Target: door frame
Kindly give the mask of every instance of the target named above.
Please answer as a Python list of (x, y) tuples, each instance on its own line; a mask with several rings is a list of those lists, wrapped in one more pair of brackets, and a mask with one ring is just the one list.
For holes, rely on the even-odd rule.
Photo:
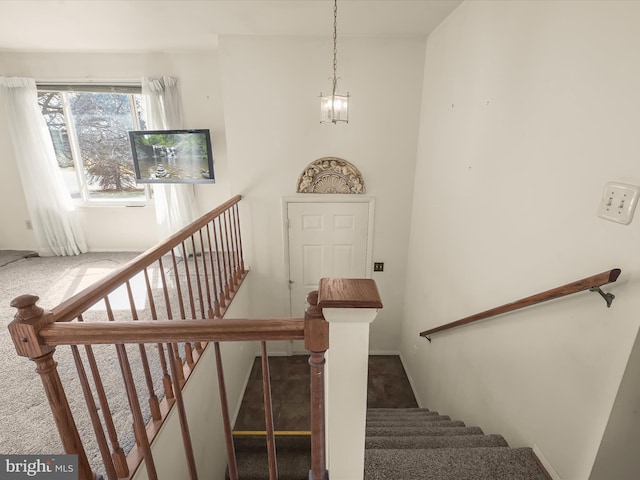
[(366, 254), (365, 277), (372, 278), (373, 262), (373, 240), (375, 209), (375, 198), (357, 194), (298, 194), (300, 195), (282, 197), (282, 224), (284, 255), (284, 276), (286, 283), (284, 287), (289, 306), (289, 316), (291, 316), (291, 291), (289, 287), (290, 275), (290, 255), (289, 240), (288, 217), (288, 207), (290, 203), (314, 203), (318, 204), (327, 203), (367, 203), (368, 207), (367, 250)]

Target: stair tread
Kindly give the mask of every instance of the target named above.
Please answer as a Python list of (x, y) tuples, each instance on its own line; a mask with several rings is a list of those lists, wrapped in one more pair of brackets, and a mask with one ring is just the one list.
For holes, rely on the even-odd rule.
[(421, 423), (419, 422), (414, 422), (412, 425), (383, 422), (376, 424), (371, 425), (367, 424), (366, 429), (382, 428), (389, 428), (402, 430), (408, 428), (418, 428), (443, 427), (463, 427), (467, 426), (462, 421), (446, 420), (435, 420), (428, 422)]
[(427, 427), (371, 427), (366, 429), (366, 434), (370, 436), (418, 436), (441, 435), (483, 435), (484, 433), (479, 427), (451, 426), (429, 426)]
[(386, 424), (408, 425), (425, 424), (435, 421), (451, 420), (450, 416), (446, 415), (431, 415), (429, 416), (423, 416), (415, 418), (382, 417), (380, 418), (368, 418), (366, 422), (367, 425)]
[(428, 408), (413, 407), (395, 408), (391, 407), (387, 407), (385, 408), (368, 408), (367, 411), (370, 412), (390, 412), (388, 411), (400, 412), (404, 411), (411, 412), (430, 411), (429, 410)]
[(530, 448), (488, 447), (472, 448), (408, 449), (365, 449), (365, 480), (548, 480), (540, 469)]
[(426, 411), (428, 412), (402, 413), (389, 413), (391, 412), (383, 413), (367, 413), (366, 418), (369, 419), (392, 418), (403, 418), (407, 419), (414, 418), (418, 418), (441, 415), (436, 411)]
[(479, 447), (483, 446), (488, 447), (508, 447), (506, 440), (500, 435), (459, 435), (437, 436), (367, 436), (365, 440), (365, 448), (372, 449), (427, 448), (458, 448)]
[(427, 414), (431, 413), (431, 410), (424, 408), (368, 408), (367, 411), (367, 415), (410, 415)]

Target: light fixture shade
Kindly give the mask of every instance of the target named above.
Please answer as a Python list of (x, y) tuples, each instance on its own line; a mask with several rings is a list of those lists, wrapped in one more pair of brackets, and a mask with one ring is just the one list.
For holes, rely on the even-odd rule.
[(348, 113), (349, 93), (342, 95), (338, 93), (331, 94), (324, 96), (320, 93), (321, 101), (321, 123), (331, 123), (344, 122), (348, 123)]

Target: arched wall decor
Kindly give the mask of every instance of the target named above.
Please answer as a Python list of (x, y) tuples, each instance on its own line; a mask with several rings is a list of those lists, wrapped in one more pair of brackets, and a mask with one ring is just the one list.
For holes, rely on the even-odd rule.
[(365, 194), (365, 185), (362, 176), (357, 168), (349, 162), (343, 159), (335, 157), (324, 157), (310, 163), (304, 170), (298, 180), (297, 187), (297, 193), (316, 193), (361, 194)]

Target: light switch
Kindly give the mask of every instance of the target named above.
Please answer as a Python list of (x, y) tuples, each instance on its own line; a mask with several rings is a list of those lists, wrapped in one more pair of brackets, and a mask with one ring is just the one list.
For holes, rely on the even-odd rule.
[(608, 182), (605, 188), (598, 211), (599, 216), (606, 219), (623, 224), (627, 224), (631, 223), (640, 193), (640, 187), (633, 185), (615, 182)]

